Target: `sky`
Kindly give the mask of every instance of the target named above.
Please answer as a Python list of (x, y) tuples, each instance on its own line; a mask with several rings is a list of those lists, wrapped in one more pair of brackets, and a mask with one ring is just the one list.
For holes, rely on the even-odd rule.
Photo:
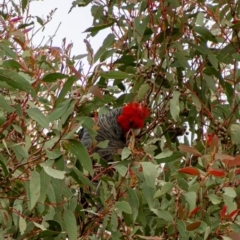
[[(63, 38), (66, 38), (67, 43), (73, 43), (73, 47), (72, 52), (73, 55), (86, 54), (86, 47), (83, 41), (86, 37), (88, 33), (83, 33), (86, 29), (92, 26), (93, 18), (91, 14), (91, 4), (86, 7), (77, 7), (73, 8), (71, 12), (68, 13), (72, 5), (72, 0), (67, 1), (65, 0), (45, 0), (43, 1), (34, 1), (30, 3), (30, 14), (33, 16), (38, 16), (46, 20), (47, 15), (53, 10), (57, 8), (52, 20), (46, 27), (44, 31), (39, 33), (35, 36), (33, 41), (34, 45), (38, 45), (42, 40), (43, 36), (45, 36), (44, 43), (52, 36), (58, 27), (59, 23), (61, 23), (60, 27), (57, 32), (53, 40), (52, 46), (57, 47), (61, 47)], [(98, 33), (95, 37), (90, 39), (91, 46), (96, 52), (107, 35), (106, 31)]]

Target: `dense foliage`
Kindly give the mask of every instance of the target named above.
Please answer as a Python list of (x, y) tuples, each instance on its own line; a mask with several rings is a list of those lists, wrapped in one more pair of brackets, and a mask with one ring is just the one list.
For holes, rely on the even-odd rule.
[[(0, 208), (0, 238), (17, 239), (155, 239), (205, 239), (240, 239), (240, 189), (239, 185), (240, 145), (239, 105), (240, 77), (239, 65), (240, 55), (240, 6), (238, 1), (187, 1), (183, 0), (147, 1), (128, 0), (124, 2), (113, 0), (92, 1), (80, 0), (72, 2), (70, 13), (90, 4), (94, 23), (85, 31), (88, 35), (85, 40), (86, 52), (74, 57), (70, 55), (72, 45), (65, 40), (62, 48), (48, 46), (33, 46), (33, 37), (51, 20), (53, 12), (45, 19), (30, 14), (28, 0), (23, 0), (19, 5), (9, 0), (0, 4)], [(114, 163), (106, 163), (95, 154), (90, 155), (78, 140), (77, 133), (81, 127), (87, 128), (94, 137), (97, 129), (92, 118), (96, 112), (103, 113), (110, 109), (135, 101), (147, 105), (152, 112), (139, 139), (129, 138), (129, 148), (124, 148), (121, 154), (117, 155)], [(110, 30), (98, 51), (94, 52), (90, 42), (90, 38), (96, 38), (103, 29)], [(79, 71), (79, 61), (85, 57), (89, 64)], [(106, 141), (98, 144), (106, 148)]]

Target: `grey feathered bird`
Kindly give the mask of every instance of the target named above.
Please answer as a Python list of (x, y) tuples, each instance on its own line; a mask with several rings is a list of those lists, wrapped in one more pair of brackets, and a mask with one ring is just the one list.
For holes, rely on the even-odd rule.
[(99, 147), (94, 148), (93, 143), (94, 142), (88, 131), (86, 129), (82, 129), (80, 133), (79, 137), (83, 145), (88, 149), (92, 149), (99, 154), (100, 157), (108, 161), (113, 158), (111, 157), (119, 151), (117, 150), (124, 148), (126, 145), (126, 135), (131, 128), (135, 133), (140, 131), (144, 125), (144, 121), (149, 115), (149, 110), (145, 107), (138, 103), (130, 103), (123, 107), (111, 110), (107, 113), (99, 116), (96, 123), (98, 128), (97, 133), (95, 140), (98, 142), (109, 140), (108, 146), (105, 148), (97, 148)]

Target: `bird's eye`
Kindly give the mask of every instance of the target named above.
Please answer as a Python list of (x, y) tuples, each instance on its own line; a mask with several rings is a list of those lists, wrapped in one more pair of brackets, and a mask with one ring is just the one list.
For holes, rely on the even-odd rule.
[(134, 124), (132, 120), (129, 121), (129, 126), (132, 127), (133, 127), (133, 123)]

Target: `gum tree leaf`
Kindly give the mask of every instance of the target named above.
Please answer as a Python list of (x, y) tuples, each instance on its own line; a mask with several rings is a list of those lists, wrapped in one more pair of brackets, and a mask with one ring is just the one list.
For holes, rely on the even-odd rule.
[(36, 95), (36, 94), (30, 83), (21, 75), (16, 72), (15, 72), (11, 70), (4, 70), (0, 69), (0, 81), (3, 81), (7, 83), (7, 84), (15, 89), (17, 89), (26, 92), (30, 93), (35, 99)]
[(19, 219), (19, 228), (21, 235), (23, 235), (26, 229), (27, 224), (26, 223), (25, 219), (20, 216)]
[(30, 200), (30, 209), (33, 209), (36, 204), (36, 202), (37, 202), (40, 195), (40, 176), (38, 172), (34, 171), (31, 174), (30, 182), (29, 183), (30, 197), (29, 202)]
[(70, 152), (76, 156), (78, 160), (85, 170), (89, 172), (92, 176), (93, 175), (93, 171), (92, 160), (90, 158), (86, 149), (82, 144), (80, 141), (76, 140), (68, 140), (68, 144), (66, 146), (70, 151)]
[(137, 100), (139, 101), (143, 99), (150, 88), (149, 84), (145, 84), (141, 85), (137, 95)]
[(48, 129), (49, 127), (49, 122), (46, 116), (37, 108), (31, 108), (27, 110), (27, 113), (31, 119), (32, 119), (38, 123), (44, 128)]
[(67, 78), (67, 75), (60, 73), (49, 73), (45, 75), (42, 79), (43, 82), (54, 82), (60, 79), (64, 79)]
[(51, 168), (47, 166), (44, 166), (43, 168), (46, 173), (50, 176), (57, 179), (64, 179), (66, 171), (65, 173), (65, 171), (61, 171)]
[(155, 179), (157, 170), (156, 165), (150, 162), (142, 162), (141, 164), (143, 169), (143, 173), (146, 183), (146, 185), (152, 188), (155, 188)]
[(138, 215), (139, 201), (138, 197), (136, 193), (136, 191), (131, 188), (128, 188), (129, 202), (130, 205), (132, 210), (133, 220), (134, 221), (136, 220)]
[(66, 209), (65, 208), (63, 215), (63, 223), (65, 227), (66, 231), (68, 235), (68, 239), (71, 240), (76, 240), (77, 238), (77, 226), (76, 219), (74, 215), (70, 210)]
[(128, 78), (132, 76), (131, 74), (119, 71), (109, 71), (107, 72), (102, 72), (101, 71), (100, 76), (104, 77), (108, 79), (123, 79)]
[(115, 207), (119, 210), (126, 213), (131, 214), (132, 214), (132, 210), (128, 202), (124, 201), (118, 201), (117, 203), (116, 201)]
[(179, 100), (180, 92), (176, 91), (173, 91), (173, 97), (170, 101), (170, 111), (171, 115), (175, 121), (177, 121), (179, 117), (180, 108), (179, 104)]
[(58, 106), (63, 100), (69, 92), (72, 87), (74, 83), (77, 79), (75, 76), (70, 76), (64, 84), (58, 97), (56, 102), (56, 106)]

